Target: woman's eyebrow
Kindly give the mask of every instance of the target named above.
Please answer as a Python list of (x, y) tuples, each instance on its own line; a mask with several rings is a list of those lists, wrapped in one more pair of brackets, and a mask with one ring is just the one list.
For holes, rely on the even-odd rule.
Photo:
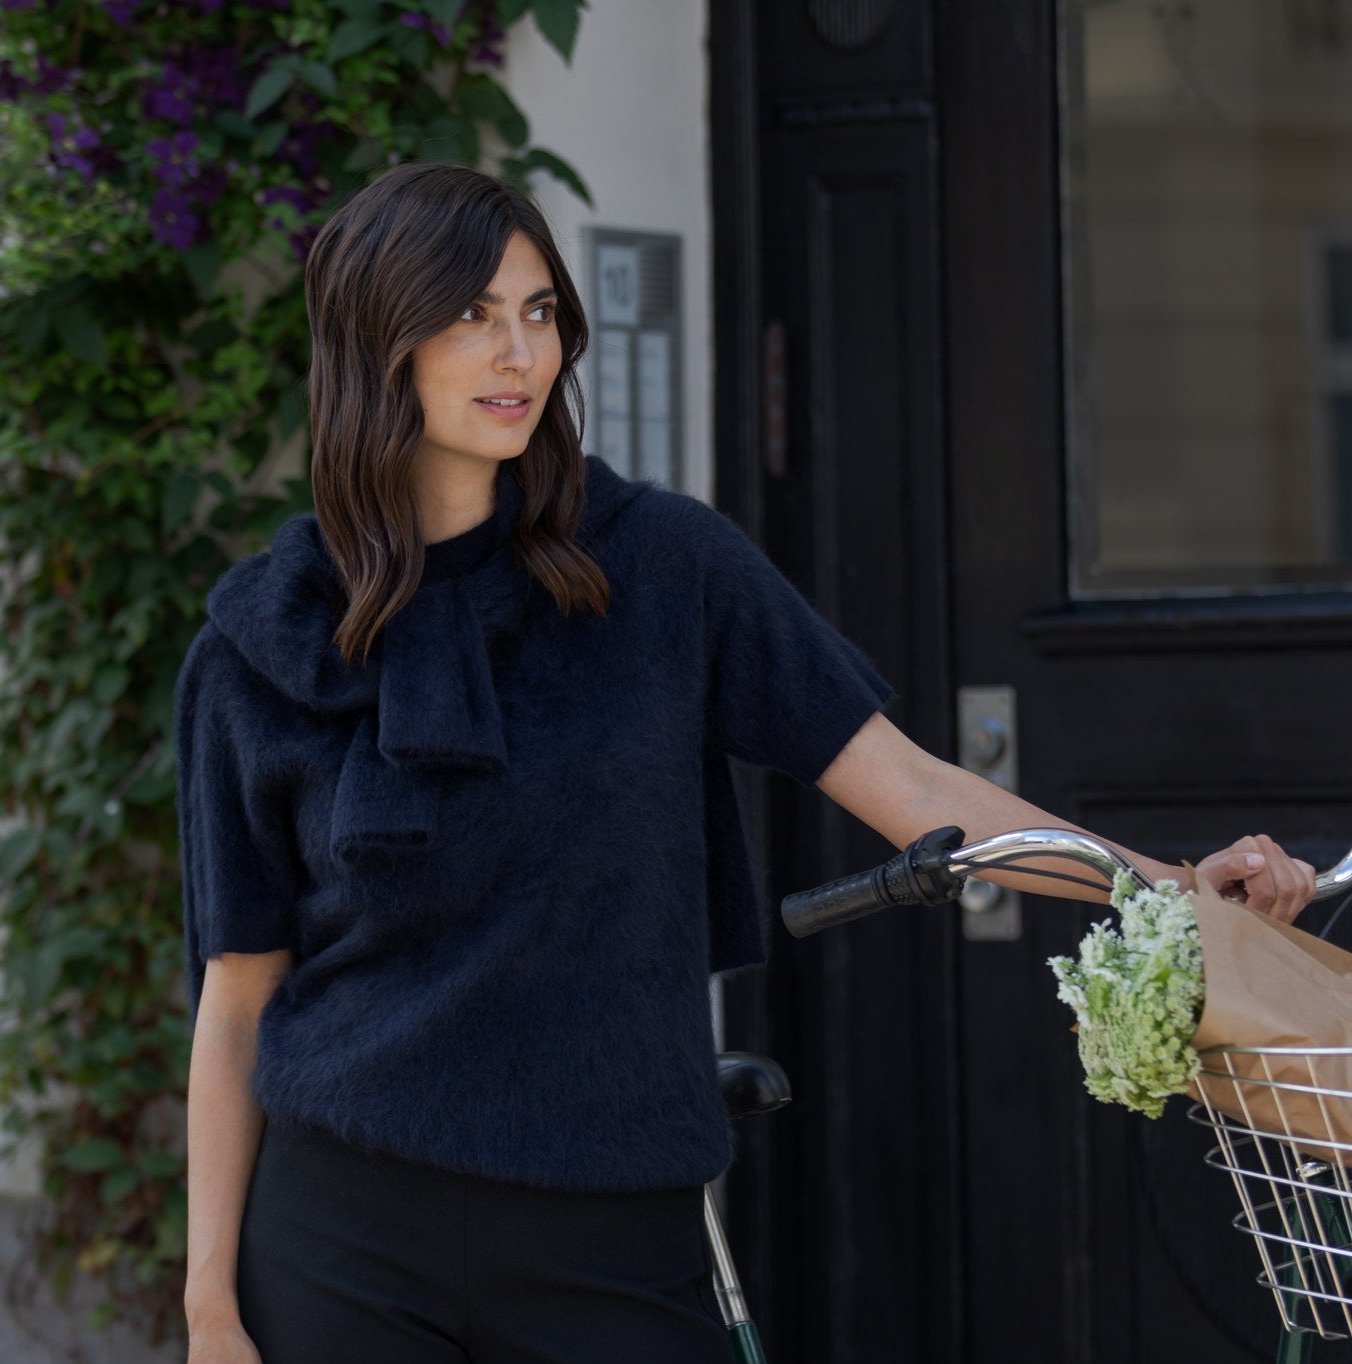
[[(548, 298), (557, 296), (557, 291), (552, 287), (545, 287), (535, 291), (523, 301), (527, 304), (533, 303)], [(503, 297), (489, 290), (484, 290), (475, 301), (484, 302), (498, 307), (506, 303)]]

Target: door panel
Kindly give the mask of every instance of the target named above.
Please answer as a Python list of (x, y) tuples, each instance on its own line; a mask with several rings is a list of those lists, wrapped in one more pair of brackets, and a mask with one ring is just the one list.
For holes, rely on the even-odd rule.
[[(715, 290), (728, 309), (718, 347), (756, 369), (718, 365), (719, 501), (747, 527), (825, 615), (870, 653), (903, 695), (891, 714), (896, 723), (938, 745), (948, 724), (937, 332), (936, 148), (927, 80), (927, 11), (899, 4), (876, 41), (850, 50), (826, 44), (803, 5), (735, 7), (711, 7), (716, 107), (755, 126), (756, 194), (732, 173), (742, 157), (730, 153), (716, 199), (759, 227), (756, 257), (739, 269), (739, 234), (724, 225)], [(744, 1135), (729, 1193), (734, 1245), (772, 1359), (852, 1361), (947, 1357), (954, 1313), (953, 1034), (933, 1024), (952, 1013), (953, 924), (941, 915), (879, 918), (801, 943), (773, 920), (770, 964), (757, 978), (733, 979), (725, 989), (728, 1045), (762, 1047), (786, 1065), (795, 1102)], [(798, 887), (886, 858), (891, 845), (823, 797), (773, 774), (750, 778), (771, 904)], [(749, 426), (748, 387), (759, 419)], [(746, 58), (732, 74), (730, 51)]]
[[(797, 123), (784, 100), (767, 106), (762, 134), (766, 218), (778, 224), (765, 249), (762, 295), (765, 324), (784, 328), (785, 440), (783, 471), (765, 470), (762, 486), (765, 546), (832, 621), (867, 650), (904, 694), (891, 718), (912, 729), (941, 722), (942, 702), (933, 684), (934, 630), (940, 602), (928, 496), (917, 493), (934, 461), (907, 462), (904, 451), (931, 448), (936, 433), (932, 273), (932, 144), (926, 119), (887, 118), (868, 125)], [(925, 1048), (926, 1020), (946, 1011), (945, 982), (931, 973), (947, 948), (941, 920), (878, 919), (800, 943), (779, 928), (770, 972), (772, 1004), (799, 1097), (776, 1121), (776, 1156), (801, 1218), (777, 1263), (781, 1285), (793, 1288), (794, 1334), (775, 1338), (805, 1359), (868, 1360), (882, 1340), (903, 1357), (931, 1349), (929, 1265), (917, 1230), (945, 1213), (929, 1201), (947, 1163), (943, 1143), (917, 1114), (950, 1083), (941, 1051)], [(890, 845), (816, 793), (793, 792), (774, 782), (770, 860), (775, 901), (790, 889), (884, 858)], [(933, 1121), (941, 1134), (945, 1107), (940, 1099)], [(933, 1241), (942, 1246), (946, 1233), (940, 1220)]]

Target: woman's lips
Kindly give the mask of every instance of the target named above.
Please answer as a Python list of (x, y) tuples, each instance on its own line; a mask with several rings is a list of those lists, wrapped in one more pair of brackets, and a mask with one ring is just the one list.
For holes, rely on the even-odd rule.
[(476, 404), (490, 413), (503, 420), (512, 421), (521, 419), (528, 411), (530, 404), (530, 400), (523, 400), (511, 405), (506, 405), (482, 399), (475, 399)]

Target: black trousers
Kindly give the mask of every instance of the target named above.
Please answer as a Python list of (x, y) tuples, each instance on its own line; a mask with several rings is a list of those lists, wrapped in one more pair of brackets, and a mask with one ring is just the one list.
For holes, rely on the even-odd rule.
[(242, 1322), (265, 1364), (699, 1364), (732, 1364), (734, 1353), (717, 1305), (703, 1223), (703, 1187), (632, 1193), (546, 1191), (459, 1174), (356, 1148), (322, 1131), (268, 1122), (248, 1188), (241, 1230), (236, 1282)]

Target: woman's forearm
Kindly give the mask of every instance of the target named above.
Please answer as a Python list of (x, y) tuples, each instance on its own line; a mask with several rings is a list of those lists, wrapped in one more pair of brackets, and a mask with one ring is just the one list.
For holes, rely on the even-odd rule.
[(184, 1307), (189, 1331), (208, 1323), (238, 1319), (236, 1268), (244, 1201), (261, 1139), (264, 1116), (248, 1085), (257, 1054), (257, 1020), (206, 1011), (199, 1013), (191, 1052), (187, 1117), (187, 1184), (188, 1218)]
[[(962, 825), (968, 843), (1016, 828), (1035, 827), (1055, 828), (1089, 834), (1119, 851), (1154, 881), (1167, 877), (1175, 880), (1184, 890), (1194, 886), (1187, 869), (1155, 860), (1031, 804), (976, 774), (947, 764), (928, 789), (925, 807), (934, 821), (919, 832), (950, 822)], [(1072, 883), (1008, 870), (993, 870), (980, 873), (982, 879), (1029, 893), (1108, 903), (1108, 893)], [(1024, 866), (1097, 879), (1096, 871), (1060, 858), (1026, 859)], [(946, 820), (938, 816), (941, 807), (959, 812)]]
[[(900, 848), (933, 828), (949, 825), (962, 826), (967, 842), (1024, 827), (1053, 827), (1091, 834), (1119, 850), (1154, 880), (1171, 876), (1186, 890), (1193, 884), (1186, 870), (1142, 855), (1047, 812), (979, 776), (934, 757), (915, 744), (879, 713), (868, 720), (817, 782), (821, 790)], [(1009, 870), (982, 872), (983, 879), (1032, 893), (1107, 903), (1107, 892)], [(1026, 866), (1092, 877), (1096, 874), (1059, 858), (1029, 859)]]

